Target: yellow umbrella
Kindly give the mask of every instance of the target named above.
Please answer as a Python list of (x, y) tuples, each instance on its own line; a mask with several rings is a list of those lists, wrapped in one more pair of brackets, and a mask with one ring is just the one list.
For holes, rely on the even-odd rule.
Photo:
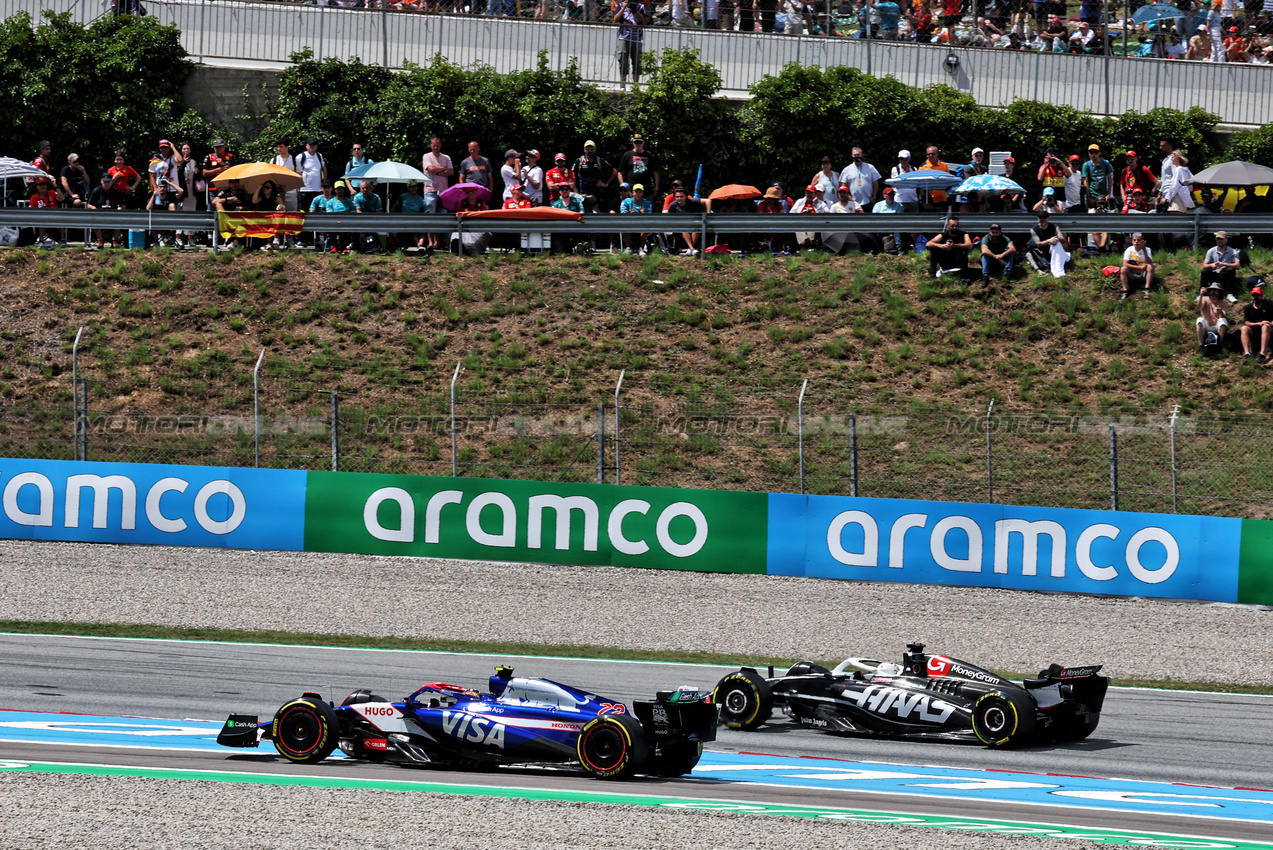
[(273, 181), (280, 192), (302, 188), (304, 178), (298, 173), (284, 167), (267, 163), (255, 162), (233, 166), (220, 173), (211, 183), (213, 188), (220, 189), (228, 187), (230, 180), (239, 180), (241, 188), (250, 193), (254, 193), (262, 183), (268, 180)]

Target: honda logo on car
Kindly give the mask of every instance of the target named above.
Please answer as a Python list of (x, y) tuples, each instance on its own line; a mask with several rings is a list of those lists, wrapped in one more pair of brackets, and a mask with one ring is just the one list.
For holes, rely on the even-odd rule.
[[(425, 544), (441, 544), (444, 527), (449, 535), (461, 530), (478, 545), (502, 548), (516, 548), (520, 534), (528, 549), (543, 549), (547, 512), (552, 512), (554, 549), (570, 550), (572, 529), (577, 517), (582, 524), (582, 550), (598, 552), (602, 513), (595, 500), (584, 495), (532, 494), (520, 510), (513, 498), (502, 492), (480, 492), (466, 501), (466, 492), (453, 488), (432, 494), (425, 505), (423, 527)], [(363, 524), (368, 533), (379, 540), (412, 544), (416, 537), (416, 504), (409, 492), (399, 487), (383, 487), (370, 494), (363, 507)], [(699, 552), (708, 541), (709, 529), (705, 513), (692, 503), (682, 501), (670, 504), (657, 515), (654, 540), (664, 552), (678, 558), (687, 558)], [(624, 532), (624, 520), (632, 514), (648, 515), (653, 505), (642, 499), (626, 499), (615, 505), (606, 518), (605, 529), (610, 546), (624, 555), (642, 555), (652, 549), (647, 539), (630, 539)], [(683, 517), (689, 519), (694, 530), (688, 540), (676, 540), (670, 532), (672, 520)], [(381, 506), (391, 502), (397, 507), (395, 524), (380, 521)], [(488, 518), (484, 528), (483, 516), (496, 519), (493, 531)], [(462, 506), (462, 524), (460, 520), (461, 507), (446, 510), (450, 505)]]
[(900, 720), (908, 719), (912, 714), (917, 712), (920, 719), (927, 722), (942, 723), (956, 710), (956, 706), (941, 700), (922, 694), (891, 687), (871, 685), (859, 692), (846, 689), (843, 693), (844, 698), (869, 711), (882, 715), (891, 713)]
[[(982, 573), (986, 537), (993, 541), (992, 573), (1009, 574), (1014, 535), (1020, 539), (1019, 571), (1022, 576), (1038, 576), (1040, 543), (1045, 537), (1050, 554), (1047, 573), (1051, 578), (1065, 579), (1068, 565), (1074, 565), (1084, 577), (1102, 583), (1118, 578), (1124, 570), (1139, 582), (1152, 585), (1167, 581), (1175, 572), (1181, 560), (1181, 547), (1174, 534), (1158, 526), (1143, 527), (1128, 535), (1113, 523), (1093, 523), (1081, 528), (1072, 545), (1066, 527), (1054, 520), (998, 519), (989, 524), (964, 515), (944, 515), (931, 524), (929, 513), (908, 513), (897, 517), (887, 529), (887, 567), (893, 569), (922, 566), (923, 555), (914, 551), (922, 530), (927, 531), (927, 553), (940, 569), (958, 573)], [(880, 525), (872, 514), (862, 510), (847, 510), (837, 513), (827, 526), (825, 541), (831, 558), (842, 564), (861, 567), (880, 567)]]

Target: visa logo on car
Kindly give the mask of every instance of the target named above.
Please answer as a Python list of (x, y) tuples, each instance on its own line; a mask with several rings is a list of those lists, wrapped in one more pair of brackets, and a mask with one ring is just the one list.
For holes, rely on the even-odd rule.
[(442, 725), (446, 734), (480, 745), (504, 748), (504, 740), (505, 726), (485, 718), (478, 717), (459, 711), (443, 711)]
[(920, 720), (933, 723), (943, 723), (955, 710), (956, 706), (920, 693), (916, 693), (896, 688), (871, 685), (860, 692), (846, 690), (843, 694), (844, 698), (853, 702), (861, 708), (882, 715), (890, 713), (904, 721), (917, 712)]

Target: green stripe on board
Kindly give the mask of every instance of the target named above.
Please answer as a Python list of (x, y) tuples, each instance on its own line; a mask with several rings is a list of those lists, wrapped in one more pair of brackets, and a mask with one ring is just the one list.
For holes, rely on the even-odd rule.
[(1273, 521), (1244, 519), (1242, 523), (1238, 573), (1238, 602), (1251, 604), (1273, 604)]
[(681, 810), (803, 817), (831, 820), (933, 828), (1010, 835), (1063, 838), (1112, 845), (1149, 846), (1164, 848), (1210, 848), (1214, 850), (1273, 850), (1273, 844), (1113, 829), (1113, 830), (1015, 821), (896, 813), (838, 808), (739, 802), (735, 801), (663, 797), (602, 791), (592, 792), (521, 788), (501, 788), (456, 784), (271, 774), (0, 760), (0, 771), (197, 780), (267, 785), (422, 792), (543, 801), (608, 803)]

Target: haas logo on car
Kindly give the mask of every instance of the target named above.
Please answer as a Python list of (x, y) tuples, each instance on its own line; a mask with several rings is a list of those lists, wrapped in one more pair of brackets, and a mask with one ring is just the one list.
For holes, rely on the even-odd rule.
[(927, 659), (927, 671), (929, 676), (935, 678), (946, 676), (950, 672), (951, 662), (949, 658), (942, 656), (933, 656)]
[(882, 715), (891, 715), (900, 720), (910, 719), (913, 715), (922, 721), (932, 723), (943, 723), (955, 710), (956, 706), (923, 694), (890, 687), (885, 687), (873, 685), (860, 692), (846, 690), (843, 696), (865, 710)]
[(504, 748), (505, 726), (488, 719), (472, 715), (459, 711), (443, 711), (442, 725), (445, 732), (459, 739), (479, 745)]

